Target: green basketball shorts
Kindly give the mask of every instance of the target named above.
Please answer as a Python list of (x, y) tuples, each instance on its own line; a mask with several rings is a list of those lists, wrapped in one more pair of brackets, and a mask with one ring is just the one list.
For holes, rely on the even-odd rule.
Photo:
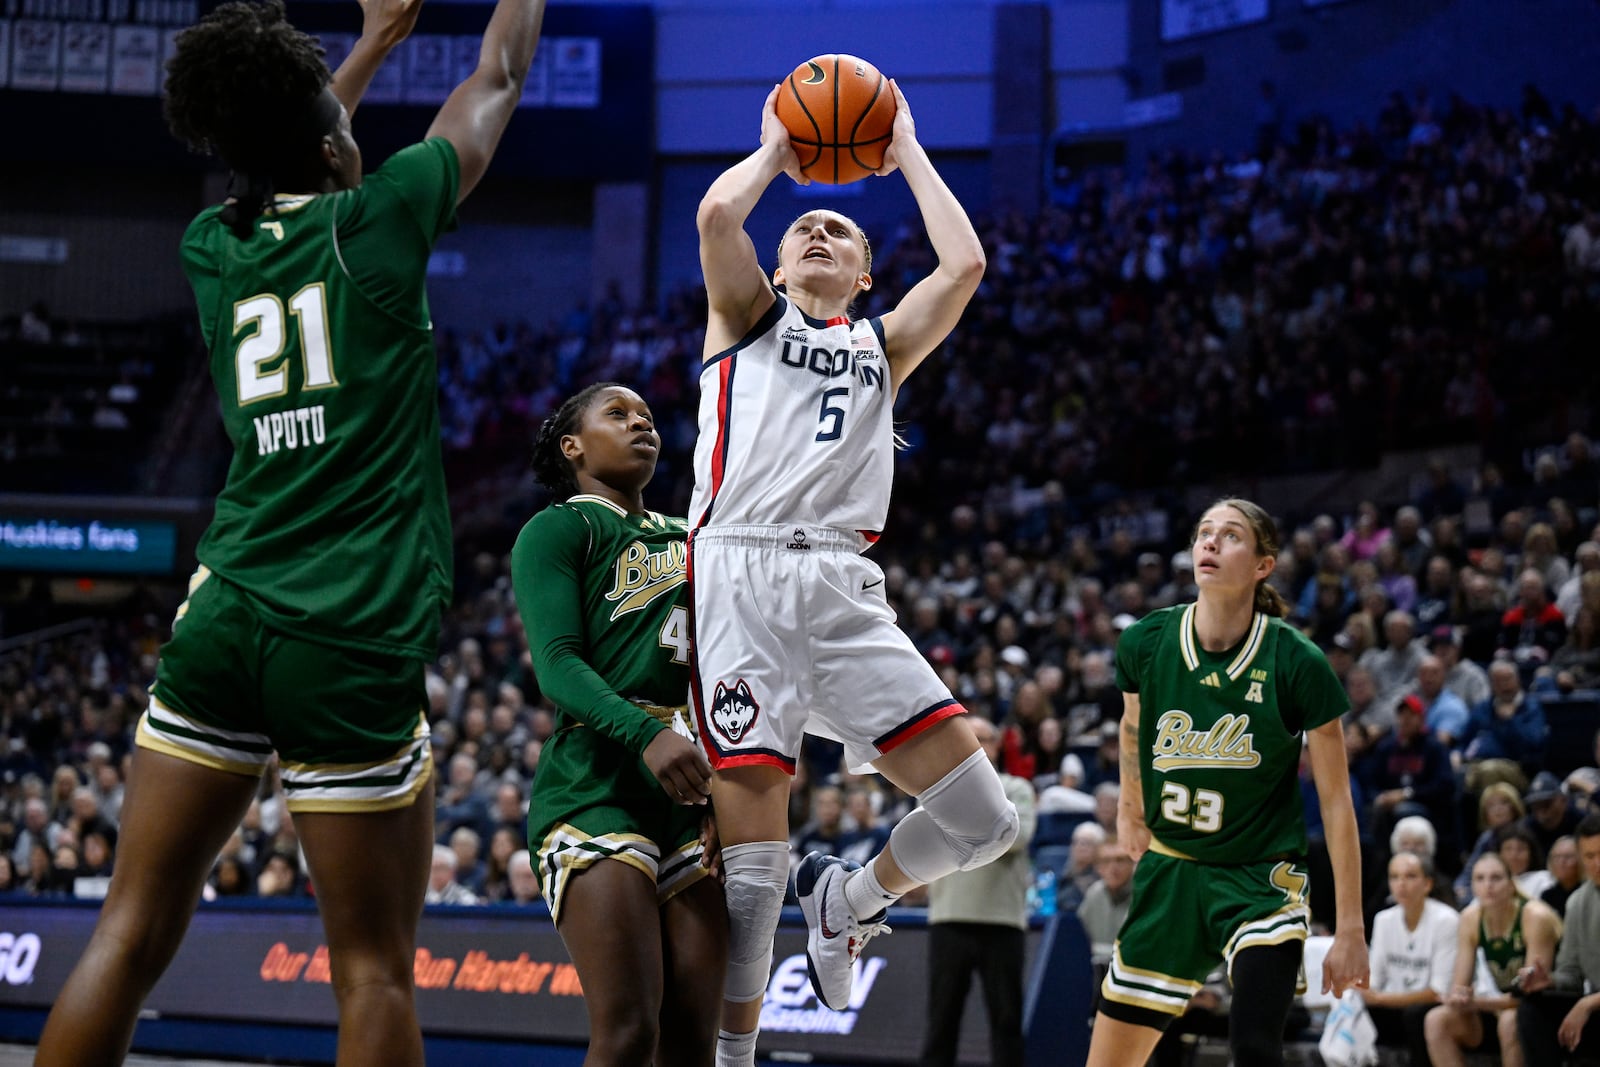
[(324, 645), (267, 627), (245, 593), (202, 566), (190, 581), (189, 597), (178, 610), (171, 640), (163, 647), (148, 709), (138, 722), (137, 745), (229, 773), (258, 776), (276, 751), (288, 808), (298, 812), (383, 810), (408, 806), (429, 781), (432, 767), (422, 660)]

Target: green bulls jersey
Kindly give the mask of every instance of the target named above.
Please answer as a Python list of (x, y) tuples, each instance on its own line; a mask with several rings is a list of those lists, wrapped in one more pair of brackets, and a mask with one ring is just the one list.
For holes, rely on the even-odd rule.
[(688, 631), (685, 601), (687, 521), (651, 513), (633, 515), (599, 496), (579, 495), (540, 511), (523, 529), (512, 552), (513, 583), (540, 690), (557, 705), (557, 729), (582, 723), (639, 755), (665, 723), (639, 707), (639, 702), (682, 707), (688, 696)]
[(198, 560), (249, 594), (270, 622), (308, 639), (370, 650), (430, 656), (436, 652), (439, 615), (451, 592), (451, 536), (440, 449), (436, 362), (424, 282), (430, 248), (453, 220), (459, 176), (455, 149), (441, 138), (403, 149), (357, 188), (329, 194), (277, 198), (241, 240), (211, 207), (191, 222), (182, 244), (183, 265), (196, 296), (211, 372), (233, 456), (212, 524), (197, 549)]
[(1344, 690), (1321, 652), (1303, 635), (1279, 619), (1257, 613), (1241, 644), (1218, 655), (1201, 649), (1194, 630), (1194, 604), (1155, 611), (1122, 633), (1116, 652), (1116, 679), (1123, 692), (1138, 694), (1140, 763), (1146, 820), (1155, 838), (1170, 849), (1206, 863), (1242, 863), (1304, 854), (1306, 839), (1298, 774), (1302, 733), (1336, 719), (1349, 707)]

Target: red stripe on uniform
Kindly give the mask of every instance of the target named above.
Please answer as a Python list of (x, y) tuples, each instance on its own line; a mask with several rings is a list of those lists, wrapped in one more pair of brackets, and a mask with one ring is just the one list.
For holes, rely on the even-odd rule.
[(718, 429), (711, 461), (711, 488), (705, 513), (701, 515), (696, 525), (701, 526), (705, 524), (713, 508), (724, 477), (728, 435), (731, 411), (731, 381), (735, 356), (730, 356), (719, 363), (718, 372), (719, 376), (717, 405)]
[(764, 765), (778, 767), (793, 776), (796, 769), (794, 760), (787, 760), (775, 755), (764, 753), (750, 753), (727, 756), (719, 756), (708, 752), (708, 758), (714, 770), (734, 767)]
[(848, 325), (851, 321), (845, 316), (835, 316), (828, 319), (825, 324), (826, 327), (833, 327), (843, 325)]
[(879, 752), (886, 754), (936, 724), (946, 719), (966, 713), (965, 707), (956, 700), (952, 699), (926, 709), (894, 730), (877, 739), (874, 743)]

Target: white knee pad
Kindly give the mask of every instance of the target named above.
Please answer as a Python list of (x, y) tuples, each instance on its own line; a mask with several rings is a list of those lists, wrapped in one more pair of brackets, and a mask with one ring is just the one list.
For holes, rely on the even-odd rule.
[(920, 806), (894, 826), (889, 842), (895, 863), (908, 875), (926, 884), (957, 870), (969, 870), (992, 862), (1009, 849), (1018, 834), (1019, 822), (1014, 804), (1006, 797), (998, 775), (982, 750), (973, 754), (918, 797)]
[(724, 996), (729, 1001), (743, 1003), (759, 999), (764, 993), (771, 971), (774, 939), (787, 883), (789, 850), (786, 842), (765, 841), (726, 846), (721, 852), (725, 881), (725, 895), (730, 924), (729, 960)]

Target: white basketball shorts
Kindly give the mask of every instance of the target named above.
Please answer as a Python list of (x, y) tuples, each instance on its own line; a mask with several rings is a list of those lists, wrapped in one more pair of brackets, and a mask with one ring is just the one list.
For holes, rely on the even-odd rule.
[(804, 732), (843, 742), (847, 766), (858, 771), (935, 723), (965, 711), (899, 627), (885, 596), (883, 570), (861, 555), (863, 536), (827, 527), (789, 526), (707, 526), (690, 534), (691, 697), (701, 742), (714, 768), (766, 763), (793, 772)]

